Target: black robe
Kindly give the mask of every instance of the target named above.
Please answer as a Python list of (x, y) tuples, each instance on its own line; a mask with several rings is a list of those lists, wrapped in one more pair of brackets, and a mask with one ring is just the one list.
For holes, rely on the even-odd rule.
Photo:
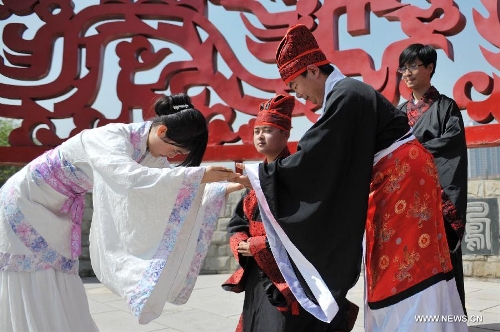
[[(422, 113), (413, 127), (413, 134), (418, 140), (433, 156), (438, 172), (441, 187), (455, 207), (457, 216), (465, 224), (466, 220), (468, 173), (467, 169), (468, 165), (465, 131), (463, 120), (460, 109), (453, 99), (441, 94), (438, 100), (431, 105), (428, 110)], [(454, 251), (461, 238), (446, 219), (444, 224), (453, 267), (457, 286), (464, 312), (468, 313), (465, 306), (465, 294), (462, 253), (460, 246)], [(406, 114), (407, 101), (397, 107)]]
[[(271, 262), (261, 267), (255, 258), (239, 255), (238, 260), (244, 271), (243, 275), (239, 276), (239, 271), (232, 275), (223, 286), (224, 290), (230, 290), (235, 291), (234, 288), (243, 287), (242, 289), (237, 289), (236, 292), (244, 291), (245, 293), (242, 316), (238, 325), (235, 331), (250, 332), (303, 332), (307, 331), (316, 332), (332, 332), (335, 322), (331, 324), (325, 323), (319, 320), (297, 304), (297, 311), (294, 315), (291, 310), (283, 311), (278, 310), (279, 306), (287, 305), (284, 296), (281, 300), (273, 295), (273, 298), (285, 303), (276, 303), (272, 304), (270, 300), (269, 288), (270, 278), (264, 274), (271, 268)], [(228, 224), (228, 231), (233, 237), (243, 233), (249, 237), (252, 236), (250, 222), (244, 212), (244, 196), (240, 201), (236, 208), (233, 216)], [(258, 223), (262, 223), (259, 209), (257, 207), (252, 214), (252, 222)], [(240, 281), (236, 287), (228, 287), (228, 281)], [(261, 249), (268, 251), (272, 260), (272, 255), (269, 248)], [(262, 224), (254, 228), (259, 229), (264, 227)], [(240, 276), (243, 280), (238, 280)]]
[[(337, 82), (328, 95), (324, 114), (305, 134), (299, 142), (297, 152), (291, 156), (265, 165), (260, 163), (259, 170), (260, 184), (274, 217), (293, 243), (314, 266), (320, 274), (340, 307), (345, 306), (347, 292), (358, 280), (362, 259), (362, 242), (365, 225), (374, 154), (387, 147), (407, 133), (410, 129), (406, 117), (384, 97), (369, 85), (352, 78), (345, 78)], [(303, 281), (302, 286), (307, 291), (307, 287)]]
[[(439, 99), (431, 105), (427, 111), (421, 114), (419, 118), (413, 127), (413, 134), (418, 140), (433, 156), (438, 171), (440, 184), (442, 188), (456, 208), (458, 216), (464, 223), (466, 220), (467, 198), (467, 186), (468, 180), (467, 167), (468, 167), (466, 142), (464, 125), (461, 112), (456, 103), (451, 99), (444, 95), (440, 95)], [(447, 237), (450, 249), (454, 249), (460, 239), (447, 223), (445, 223), (447, 233)], [(397, 107), (406, 114), (406, 109), (407, 101)]]

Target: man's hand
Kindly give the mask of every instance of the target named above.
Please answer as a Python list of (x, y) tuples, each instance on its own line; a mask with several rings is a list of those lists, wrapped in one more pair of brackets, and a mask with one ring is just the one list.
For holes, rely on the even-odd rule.
[(238, 253), (244, 256), (253, 256), (251, 252), (250, 251), (250, 245), (249, 243), (250, 239), (246, 240), (248, 241), (243, 241), (239, 242), (237, 249)]
[(244, 187), (243, 185), (238, 183), (231, 182), (226, 185), (226, 199), (230, 193), (243, 189), (244, 189)]
[[(246, 188), (250, 190), (252, 190), (253, 189), (249, 179), (247, 175), (244, 173), (243, 174), (236, 178), (231, 181), (236, 182), (243, 185)], [(235, 163), (235, 165), (237, 169), (241, 169), (244, 172), (245, 168), (245, 165), (242, 163)]]
[(238, 177), (233, 179), (232, 181), (236, 182), (240, 184), (246, 188), (250, 190), (254, 189), (253, 188), (247, 175), (242, 175)]

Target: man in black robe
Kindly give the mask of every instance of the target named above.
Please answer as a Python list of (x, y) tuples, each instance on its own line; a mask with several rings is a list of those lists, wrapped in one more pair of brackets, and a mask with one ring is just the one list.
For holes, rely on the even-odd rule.
[[(331, 331), (330, 324), (321, 321), (299, 306), (290, 288), (283, 278), (270, 250), (254, 190), (250, 190), (240, 201), (236, 208), (227, 228), (230, 235), (230, 248), (240, 266), (222, 285), (223, 289), (237, 293), (245, 291), (243, 310), (235, 332), (303, 332), (307, 331), (320, 332)], [(291, 117), (296, 99), (292, 96), (280, 94), (261, 104), (254, 125), (254, 145), (258, 152), (265, 156), (264, 163), (271, 162), (279, 158), (284, 158), (291, 155), (287, 145), (291, 127)], [(353, 304), (351, 325), (354, 324), (358, 308)]]
[(440, 93), (431, 83), (431, 79), (435, 72), (437, 60), (437, 52), (431, 45), (411, 44), (400, 54), (398, 71), (401, 75), (403, 80), (411, 91), (408, 101), (402, 103), (397, 107), (407, 114), (409, 124), (413, 129), (413, 134), (426, 149), (432, 153), (439, 175), (442, 192), (443, 216), (453, 269), (458, 290), (464, 311), (466, 314), (461, 242), (465, 229), (467, 202), (467, 186), (468, 182), (467, 165), (467, 149), (464, 124), (460, 109), (454, 100)]
[[(346, 297), (348, 291), (358, 280), (362, 261), (363, 241), (374, 161), (384, 160), (385, 165), (390, 163), (391, 155), (402, 149), (416, 149), (417, 155), (410, 157), (419, 161), (419, 166), (426, 163), (430, 171), (435, 170), (432, 158), (410, 133), (406, 116), (371, 86), (357, 80), (346, 77), (331, 66), (308, 28), (302, 24), (290, 28), (278, 47), (276, 58), (280, 74), (285, 83), (296, 92), (296, 96), (312, 102), (323, 108), (323, 114), (299, 141), (297, 152), (291, 156), (272, 163), (246, 167), (253, 187), (256, 191), (271, 248), (282, 273), (300, 304), (319, 319), (337, 322), (337, 327), (331, 330), (343, 330), (350, 307)], [(436, 265), (431, 269), (416, 269), (413, 287), (391, 294), (391, 288), (383, 287), (377, 289), (383, 293), (375, 311), (371, 322), (372, 330), (382, 330), (402, 317), (410, 329), (415, 320), (402, 310), (395, 313), (393, 304), (409, 299), (418, 292), (429, 289), (432, 294), (441, 293), (448, 299), (449, 287), (446, 282), (453, 278), (448, 254), (437, 247), (444, 241), (437, 229), (432, 238), (437, 260), (428, 259), (432, 253), (423, 253), (420, 261), (414, 259), (409, 267), (427, 262)], [(399, 188), (393, 193), (387, 193), (392, 201), (399, 195), (411, 204), (419, 197), (413, 197), (408, 188)], [(437, 204), (437, 176), (428, 178), (426, 197), (432, 197)], [(461, 308), (456, 306), (459, 294), (451, 294), (450, 306), (444, 308), (444, 314), (460, 314)], [(434, 203), (426, 212), (433, 218), (431, 228), (438, 223), (435, 218), (442, 218)], [(410, 174), (404, 174), (405, 180), (416, 188), (421, 184)], [(386, 275), (381, 278), (387, 283), (396, 278)], [(432, 309), (440, 310), (440, 301)], [(402, 255), (395, 257), (404, 264)], [(417, 272), (422, 270), (423, 280)], [(407, 245), (403, 242), (403, 246), (406, 254)], [(383, 201), (378, 201), (378, 207), (383, 205)], [(383, 178), (390, 180), (390, 173)], [(388, 322), (382, 319), (389, 315)], [(410, 223), (412, 229), (419, 228)], [(464, 325), (455, 330), (463, 330)]]

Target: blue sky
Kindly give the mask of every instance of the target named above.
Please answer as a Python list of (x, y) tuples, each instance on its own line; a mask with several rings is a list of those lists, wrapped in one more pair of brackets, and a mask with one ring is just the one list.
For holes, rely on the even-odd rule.
[[(498, 76), (500, 73), (485, 60), (480, 50), (479, 45), (497, 54), (498, 49), (493, 48), (477, 31), (473, 23), (472, 14), (473, 8), (486, 17), (488, 13), (480, 1), (461, 0), (455, 1), (468, 21), (465, 28), (459, 35), (448, 37), (454, 48), (454, 60), (448, 58), (444, 51), (438, 50), (438, 58), (437, 69), (432, 82), (441, 93), (453, 97), (453, 85), (463, 74), (473, 71), (483, 71), (491, 76), (494, 71)], [(390, 22), (371, 13), (370, 20), (370, 26), (371, 30), (369, 35), (352, 37), (347, 31), (346, 14), (341, 17), (339, 23), (339, 43), (340, 49), (348, 49), (361, 48), (368, 52), (374, 60), (375, 69), (379, 69), (385, 47), (396, 41), (408, 38), (402, 31), (399, 22)], [(228, 19), (222, 20), (218, 26), (232, 44), (238, 56), (248, 62), (250, 66), (255, 67), (263, 77), (266, 73), (271, 77), (279, 77), (275, 65), (266, 65), (256, 62), (252, 62), (253, 58), (246, 56), (244, 52), (246, 47), (240, 34), (247, 34), (246, 29), (236, 15), (234, 21)], [(294, 118), (294, 128), (292, 132), (292, 139), (298, 139), (312, 122), (304, 118), (300, 119)], [(408, 1), (402, 0), (401, 4), (410, 4), (425, 9), (431, 6), (426, 0), (412, 0)], [(214, 20), (228, 14), (215, 7), (211, 12)], [(269, 10), (274, 11), (287, 10), (285, 6), (280, 5), (277, 0)], [(473, 100), (484, 100), (484, 96), (473, 92)], [(471, 125), (471, 119), (463, 112), (465, 125)], [(251, 15), (246, 16), (258, 27), (260, 23)]]
[[(500, 74), (494, 67), (487, 63), (480, 51), (479, 45), (493, 52), (499, 52), (491, 44), (478, 34), (472, 20), (472, 9), (474, 8), (486, 17), (487, 12), (480, 1), (461, 0), (456, 2), (468, 21), (465, 29), (459, 35), (448, 37), (454, 48), (455, 60), (448, 59), (443, 51), (438, 50), (438, 66), (432, 82), (440, 92), (452, 97), (453, 86), (459, 77), (470, 71), (482, 71), (490, 75), (493, 73)], [(268, 78), (279, 78), (275, 64), (264, 64), (249, 54), (245, 42), (245, 36), (253, 38), (243, 25), (238, 12), (227, 12), (222, 7), (209, 4), (209, 18), (220, 30), (232, 47), (239, 60), (247, 66), (248, 70), (257, 75)], [(383, 18), (379, 18), (372, 14), (370, 18), (371, 35), (354, 37), (347, 34), (345, 14), (341, 18), (339, 24), (339, 37), (340, 49), (362, 48), (372, 56), (377, 70), (380, 65), (384, 48), (397, 40), (408, 38), (403, 34), (399, 22), (390, 22)], [(122, 109), (113, 87), (118, 75), (118, 59), (114, 51), (118, 40), (108, 45), (105, 52), (105, 69), (103, 75), (103, 83), (93, 106), (106, 114), (108, 118), (116, 117)], [(33, 14), (31, 17), (11, 17), (5, 21), (0, 21), (0, 32), (7, 22), (23, 22), (29, 26), (24, 38), (32, 38), (41, 23)], [(55, 47), (55, 56), (50, 74), (41, 81), (23, 84), (38, 84), (50, 82), (56, 78), (61, 69), (62, 40), (57, 40)], [(293, 119), (292, 140), (298, 140), (312, 123), (304, 117)], [(137, 75), (135, 79), (137, 83), (150, 83), (156, 80), (164, 63), (160, 63), (158, 67)], [(189, 54), (178, 46), (161, 42), (154, 42), (155, 47), (170, 47), (174, 52), (178, 60), (190, 59)], [(291, 11), (294, 7), (285, 7), (281, 1), (261, 0), (270, 12)], [(59, 136), (66, 138), (72, 128), (71, 120), (55, 120)], [(76, 13), (86, 6), (98, 4), (99, 0), (78, 0), (74, 3)], [(244, 85), (245, 92), (260, 97), (272, 97), (272, 94), (257, 90), (248, 85)], [(424, 0), (415, 0), (407, 1), (401, 0), (402, 4), (410, 4), (423, 8), (429, 8), (430, 4)], [(238, 128), (240, 124), (246, 123), (250, 117), (239, 112), (234, 127)], [(38, 102), (49, 111), (60, 98)], [(227, 76), (232, 72), (221, 60), (218, 65), (220, 71)], [(259, 21), (251, 14), (245, 14), (254, 26), (261, 27)], [(21, 84), (0, 75), (0, 80), (5, 83)], [(0, 103), (14, 103), (18, 101), (2, 99), (0, 94)], [(472, 96), (477, 101), (485, 98), (477, 93)], [(133, 121), (142, 121), (141, 115), (136, 115)], [(4, 45), (0, 41), (0, 53), (5, 51)], [(466, 125), (471, 122), (463, 113)], [(193, 88), (192, 93), (197, 93), (199, 88)], [(221, 102), (216, 96), (212, 102)], [(154, 26), (156, 22), (150, 22)]]

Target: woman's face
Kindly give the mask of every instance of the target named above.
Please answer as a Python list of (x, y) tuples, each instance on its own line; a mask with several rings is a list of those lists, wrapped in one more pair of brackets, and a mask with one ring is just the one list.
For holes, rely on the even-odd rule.
[(167, 127), (164, 125), (160, 125), (155, 127), (151, 128), (148, 139), (148, 143), (149, 151), (153, 157), (159, 157), (172, 158), (180, 154), (187, 154), (190, 152), (185, 149), (177, 146), (177, 143), (169, 140), (166, 136), (167, 131)]

